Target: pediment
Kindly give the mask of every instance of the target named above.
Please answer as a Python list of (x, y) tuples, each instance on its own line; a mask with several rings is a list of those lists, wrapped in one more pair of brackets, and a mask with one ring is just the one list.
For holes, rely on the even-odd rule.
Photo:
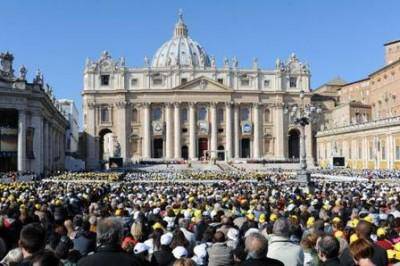
[(184, 84), (182, 84), (174, 88), (173, 89), (173, 90), (180, 91), (185, 91), (206, 92), (228, 92), (232, 91), (231, 89), (217, 82), (206, 77), (200, 77), (195, 79)]

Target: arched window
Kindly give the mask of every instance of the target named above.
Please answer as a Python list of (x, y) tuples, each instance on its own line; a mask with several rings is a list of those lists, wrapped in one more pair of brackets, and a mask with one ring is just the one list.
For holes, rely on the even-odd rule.
[(152, 109), (152, 121), (157, 121), (161, 120), (162, 112), (160, 107), (155, 107), (153, 108)]
[(101, 115), (100, 113), (101, 118), (101, 122), (109, 122), (110, 120), (109, 107), (107, 106), (102, 106), (101, 109)]
[(271, 114), (269, 109), (268, 108), (264, 110), (264, 122), (269, 123), (271, 122)]
[(222, 123), (224, 120), (224, 109), (220, 108), (219, 107), (217, 114), (217, 121), (218, 123)]
[(139, 122), (139, 120), (138, 111), (135, 107), (132, 112), (132, 121), (135, 123)]
[(184, 123), (188, 121), (188, 112), (187, 108), (182, 108), (181, 111), (181, 122)]
[(244, 107), (240, 109), (241, 121), (245, 121), (249, 120), (249, 108), (245, 107)]
[(200, 107), (198, 111), (198, 120), (201, 121), (205, 121), (207, 116), (207, 109), (204, 107)]

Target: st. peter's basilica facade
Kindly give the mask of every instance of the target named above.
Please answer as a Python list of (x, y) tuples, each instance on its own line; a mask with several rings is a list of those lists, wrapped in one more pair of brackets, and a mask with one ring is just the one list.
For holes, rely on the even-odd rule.
[[(173, 32), (173, 36), (159, 48), (151, 60), (145, 57), (143, 68), (131, 68), (126, 66), (124, 57), (114, 61), (108, 52), (104, 52), (98, 61), (87, 60), (85, 67), (83, 97), (84, 129), (86, 136), (86, 161), (88, 169), (98, 168), (102, 162), (111, 157), (122, 158), (124, 165), (141, 160), (161, 159), (166, 160), (199, 160), (206, 157), (224, 160), (259, 159), (283, 161), (299, 157), (299, 131), (289, 122), (284, 112), (284, 105), (300, 103), (299, 91), (305, 91), (304, 104), (311, 102), (309, 67), (298, 60), (294, 53), (286, 60), (276, 60), (274, 69), (261, 69), (256, 58), (250, 68), (240, 68), (238, 61), (235, 57), (229, 60), (225, 58), (219, 68), (214, 57), (208, 55), (203, 47), (189, 37), (188, 29), (180, 15)], [(307, 125), (306, 132), (306, 149), (309, 162), (313, 161), (312, 154), (312, 129)]]

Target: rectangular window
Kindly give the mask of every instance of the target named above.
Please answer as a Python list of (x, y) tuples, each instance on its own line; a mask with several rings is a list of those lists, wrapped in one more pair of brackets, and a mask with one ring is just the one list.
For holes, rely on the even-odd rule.
[(264, 80), (264, 88), (269, 88), (270, 86), (270, 80)]
[(395, 153), (396, 151), (395, 157), (398, 162), (400, 159), (400, 146), (396, 146)]
[(109, 84), (110, 75), (101, 75), (101, 85), (104, 86), (108, 86)]
[(289, 86), (290, 84), (290, 88), (296, 88), (297, 84), (297, 78), (295, 77), (290, 77), (289, 82), (290, 80), (289, 84), (290, 82)]
[(373, 143), (371, 140), (369, 143), (369, 160), (373, 160), (374, 158), (374, 156)]
[(362, 141), (359, 141), (358, 146), (358, 159), (362, 159)]
[(386, 148), (384, 142), (382, 142), (381, 145), (381, 158), (382, 160), (386, 160)]
[(224, 129), (223, 128), (219, 128), (218, 131), (218, 133), (223, 133), (224, 131)]
[(242, 78), (241, 81), (241, 86), (246, 87), (248, 87), (250, 84), (250, 80), (247, 78)]
[(154, 77), (156, 78), (153, 78), (152, 83), (153, 81), (153, 85), (157, 86), (162, 85), (162, 78), (158, 77)]
[(222, 78), (218, 78), (217, 81), (218, 83), (223, 84), (224, 83), (224, 79)]
[(137, 87), (138, 85), (138, 79), (135, 78), (131, 80), (131, 86), (133, 87)]
[(181, 80), (181, 84), (185, 84), (187, 81), (187, 79), (186, 78), (182, 78)]
[(182, 128), (182, 133), (187, 133), (188, 131), (188, 129), (186, 128)]

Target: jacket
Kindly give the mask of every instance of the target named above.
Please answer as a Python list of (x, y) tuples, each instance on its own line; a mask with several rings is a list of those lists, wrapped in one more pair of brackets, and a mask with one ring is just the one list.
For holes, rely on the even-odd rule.
[(84, 256), (91, 252), (95, 250), (96, 246), (96, 234), (91, 232), (90, 232), (80, 231), (82, 232), (78, 232), (74, 240), (73, 239), (74, 249), (78, 251)]
[(232, 248), (228, 247), (225, 242), (221, 243), (215, 243), (207, 250), (208, 252), (208, 266), (219, 266), (232, 265), (233, 263), (233, 252)]
[(341, 266), (341, 263), (338, 257), (330, 259), (329, 259), (321, 264), (323, 265), (321, 266)]
[(264, 265), (273, 266), (284, 266), (284, 264), (280, 261), (266, 257), (258, 259), (248, 259), (240, 263), (240, 266), (266, 266)]
[(300, 246), (291, 242), (288, 238), (274, 235), (272, 235), (269, 241), (267, 257), (275, 259), (281, 261), (286, 266), (302, 266), (304, 263), (304, 254)]
[(152, 256), (151, 265), (156, 266), (167, 266), (171, 264), (175, 259), (171, 251), (169, 250), (162, 249), (158, 251), (155, 251)]
[(141, 266), (137, 259), (133, 256), (129, 254), (124, 252), (120, 247), (104, 246), (97, 249), (97, 252), (93, 254), (83, 258), (78, 261), (78, 266), (106, 266), (110, 265), (127, 266)]

